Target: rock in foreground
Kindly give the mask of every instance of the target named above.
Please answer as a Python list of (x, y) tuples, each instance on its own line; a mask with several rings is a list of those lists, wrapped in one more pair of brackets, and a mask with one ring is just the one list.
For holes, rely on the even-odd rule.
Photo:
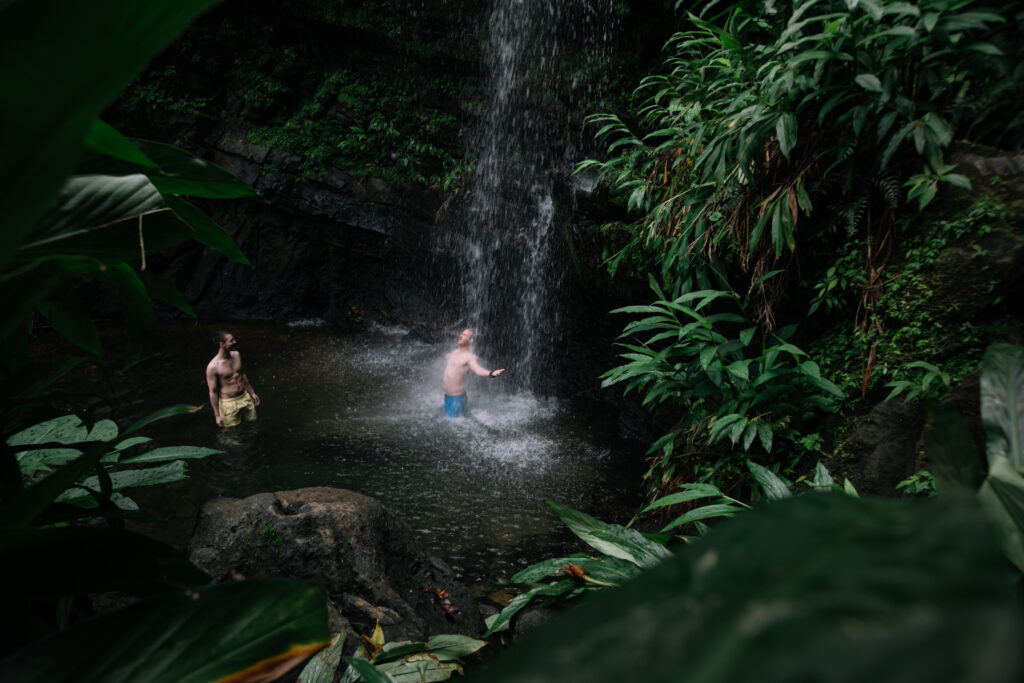
[(235, 572), (248, 578), (267, 577), (311, 578), (322, 583), (330, 598), (348, 620), (372, 626), (379, 621), (388, 640), (424, 640), (430, 635), (453, 632), (477, 637), (486, 630), (476, 605), (465, 586), (457, 582), (451, 569), (420, 546), (409, 527), (373, 498), (347, 490), (319, 487), (258, 494), (243, 499), (219, 498), (205, 503), (188, 551), (192, 562), (218, 580)]

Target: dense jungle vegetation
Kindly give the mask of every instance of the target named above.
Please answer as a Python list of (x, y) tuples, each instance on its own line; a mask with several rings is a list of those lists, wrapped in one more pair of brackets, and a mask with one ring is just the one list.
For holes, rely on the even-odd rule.
[[(1020, 283), (985, 257), (1019, 249), (1020, 229), (1011, 203), (1014, 191), (995, 174), (970, 179), (948, 158), (953, 140), (1020, 149), (1020, 8), (944, 3), (797, 3), (786, 9), (772, 3), (706, 8), (668, 42), (666, 72), (647, 77), (638, 89), (630, 119), (615, 113), (593, 115), (611, 158), (583, 163), (612, 184), (636, 219), (604, 226), (621, 246), (609, 252), (610, 269), (650, 274), (654, 303), (621, 310), (645, 316), (624, 329), (625, 364), (606, 374), (604, 383), (640, 393), (644, 404), (679, 415), (670, 432), (651, 449), (661, 457), (651, 466), (663, 485), (694, 479), (726, 485), (748, 478), (735, 456), (742, 453), (791, 475), (840, 447), (846, 413), (881, 397), (940, 398), (977, 368), (984, 348), (1019, 332)], [(964, 278), (962, 255), (985, 275)]]
[[(1024, 350), (1022, 320), (1020, 150), (1024, 128), (1024, 4), (961, 0), (762, 0), (732, 3), (619, 3), (626, 27), (674, 16), (661, 58), (640, 53), (605, 68), (566, 53), (570, 83), (599, 79), (619, 96), (586, 104), (596, 144), (577, 172), (596, 173), (613, 199), (595, 230), (613, 287), (649, 286), (649, 299), (616, 310), (623, 324), (620, 365), (603, 373), (604, 386), (638, 397), (664, 435), (650, 446), (649, 503), (634, 528), (608, 524), (551, 502), (552, 511), (599, 554), (554, 558), (511, 578), (521, 594), (488, 624), (495, 645), (524, 606), (581, 604), (474, 675), (479, 680), (1018, 680), (1024, 667), (1020, 571), (1024, 570)], [(387, 43), (389, 59), (357, 66), (342, 50), (325, 56), (292, 36), (300, 24), (262, 24), (257, 2), (249, 26), (213, 12), (172, 43), (209, 1), (155, 0), (139, 5), (13, 0), (0, 4), (0, 58), (9, 68), (0, 96), (6, 154), (2, 163), (2, 410), (5, 434), (0, 492), (0, 554), (12, 573), (4, 587), (2, 677), (14, 680), (271, 680), (329, 643), (322, 589), (300, 580), (215, 584), (172, 549), (124, 528), (143, 514), (122, 489), (184, 477), (183, 461), (212, 454), (186, 446), (146, 450), (145, 425), (191, 410), (178, 405), (123, 426), (83, 414), (47, 419), (71, 400), (54, 389), (85, 357), (51, 364), (28, 353), (34, 323), (41, 320), (94, 357), (103, 351), (75, 284), (95, 277), (120, 297), (133, 353), (141, 354), (155, 323), (154, 298), (195, 315), (180, 291), (145, 269), (145, 256), (193, 240), (246, 263), (234, 242), (200, 209), (209, 201), (249, 197), (254, 191), (231, 174), (187, 152), (228, 116), (254, 122), (244, 141), (298, 157), (298, 183), (333, 167), (453, 194), (467, 179), (466, 124), (479, 114), (479, 17), (455, 1), (411, 24), (395, 20), (394, 3), (291, 0), (281, 7), (343, 30), (362, 51)], [(916, 474), (900, 486), (923, 500), (863, 499), (843, 445), (855, 419), (887, 400), (926, 406), (929, 417)], [(442, 681), (479, 645), (469, 640), (391, 646), (375, 633), (336, 672), (346, 680), (420, 680), (398, 660), (429, 651)], [(143, 598), (125, 609), (92, 618), (82, 606), (86, 595), (111, 589)], [(178, 72), (180, 59), (193, 61), (187, 81), (245, 83), (215, 99), (190, 95)], [(149, 142), (120, 134), (110, 122), (159, 138), (160, 126), (178, 117), (190, 120), (183, 139)], [(451, 53), (463, 55), (444, 76), (424, 77), (426, 63)], [(537, 110), (542, 122), (565, 117), (557, 102)]]

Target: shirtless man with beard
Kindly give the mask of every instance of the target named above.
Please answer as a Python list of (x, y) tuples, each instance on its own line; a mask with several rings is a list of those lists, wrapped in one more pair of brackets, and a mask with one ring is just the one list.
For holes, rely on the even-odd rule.
[(253, 389), (243, 369), (239, 352), (233, 348), (238, 344), (233, 335), (227, 332), (216, 332), (213, 339), (219, 346), (219, 352), (209, 363), (206, 369), (206, 377), (209, 390), (209, 396), (216, 424), (221, 427), (230, 427), (238, 425), (243, 421), (250, 422), (257, 420), (255, 407), (260, 404), (260, 399)]
[(484, 368), (470, 351), (474, 333), (473, 329), (464, 329), (458, 338), (458, 348), (449, 354), (444, 371), (442, 383), (445, 394), (445, 413), (448, 418), (464, 417), (467, 404), (467, 399), (464, 384), (465, 378), (470, 371), (479, 376), (496, 377), (504, 373), (505, 369), (490, 371)]

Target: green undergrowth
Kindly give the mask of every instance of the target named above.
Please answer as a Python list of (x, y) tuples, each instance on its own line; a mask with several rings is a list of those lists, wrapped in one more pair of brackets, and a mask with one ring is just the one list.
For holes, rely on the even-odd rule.
[[(297, 181), (323, 177), (331, 165), (357, 176), (371, 175), (453, 192), (463, 181), (468, 165), (462, 152), (474, 118), (483, 109), (474, 79), (453, 73), (439, 64), (450, 62), (464, 36), (433, 40), (431, 30), (384, 3), (336, 6), (332, 3), (292, 3), (284, 9), (302, 18), (276, 26), (260, 20), (262, 9), (243, 15), (228, 5), (195, 25), (127, 89), (114, 111), (134, 126), (146, 121), (165, 122), (168, 112), (195, 119), (200, 126), (238, 119), (247, 124), (246, 141), (302, 157), (295, 169)], [(386, 48), (387, 42), (397, 38), (403, 26), (418, 33), (403, 36), (398, 45)], [(326, 45), (345, 43), (336, 54), (323, 54)], [(390, 54), (385, 61), (370, 56), (385, 48)], [(450, 55), (440, 62), (439, 52)], [(283, 169), (266, 167), (268, 173)]]
[[(398, 92), (382, 75), (367, 77), (349, 69), (340, 69), (324, 76), (314, 94), (294, 110), (283, 123), (252, 129), (247, 136), (249, 142), (287, 151), (304, 157), (299, 168), (302, 178), (325, 175), (328, 165), (337, 165), (356, 175), (373, 175), (387, 179), (411, 181), (437, 189), (447, 189), (460, 181), (466, 170), (462, 161), (440, 145), (444, 139), (460, 139), (467, 134), (455, 114), (427, 105), (423, 101), (423, 90), (442, 93), (447, 85), (439, 78)], [(408, 84), (413, 79), (401, 79)]]
[[(983, 246), (986, 236), (1000, 232), (1011, 242), (1020, 240), (1020, 229), (1013, 224), (1011, 211), (1003, 201), (982, 194), (952, 213), (948, 203), (941, 210), (907, 218), (899, 227), (893, 260), (883, 274), (883, 292), (875, 312), (883, 327), (861, 330), (852, 319), (864, 281), (856, 257), (860, 251), (859, 245), (850, 244), (836, 263), (849, 265), (844, 286), (837, 288), (830, 303), (835, 309), (834, 321), (808, 344), (808, 352), (820, 362), (823, 372), (848, 393), (859, 395), (864, 388), (871, 396), (896, 383), (923, 384), (929, 376), (935, 377), (927, 387), (941, 393), (977, 369), (984, 348), (1006, 336), (1011, 321), (1005, 303), (1009, 285), (996, 270), (994, 261), (1000, 255), (991, 253)], [(864, 375), (872, 344), (875, 350), (870, 378), (865, 388)]]

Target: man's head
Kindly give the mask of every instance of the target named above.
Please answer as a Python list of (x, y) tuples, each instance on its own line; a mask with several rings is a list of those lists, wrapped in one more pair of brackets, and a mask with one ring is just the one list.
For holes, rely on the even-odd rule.
[(459, 336), (457, 343), (459, 347), (464, 348), (468, 348), (472, 342), (474, 334), (474, 330), (468, 328), (463, 330)]
[(234, 347), (237, 343), (232, 334), (224, 331), (219, 331), (214, 334), (214, 341), (222, 348), (229, 350)]

